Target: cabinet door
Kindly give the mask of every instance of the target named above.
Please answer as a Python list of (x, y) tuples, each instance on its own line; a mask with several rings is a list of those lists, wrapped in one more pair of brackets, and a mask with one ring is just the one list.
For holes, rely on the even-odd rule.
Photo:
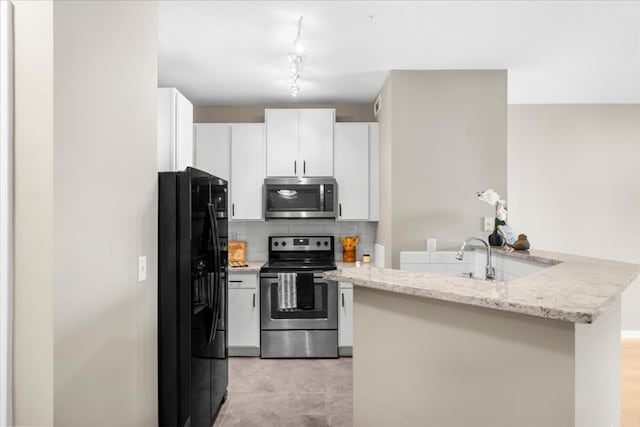
[(297, 165), (298, 155), (298, 109), (266, 109), (265, 114), (266, 136), (266, 170), (267, 176), (295, 176), (299, 173), (301, 174), (301, 165)]
[(259, 304), (257, 288), (252, 289), (242, 288), (229, 288), (229, 300), (228, 317), (229, 321), (228, 330), (229, 335), (228, 339), (230, 347), (260, 347)]
[(365, 123), (335, 123), (334, 173), (338, 186), (339, 220), (369, 220), (369, 125)]
[(231, 127), (229, 124), (194, 124), (195, 142), (195, 167), (216, 176), (229, 181), (230, 177), (230, 159)]
[(181, 93), (175, 90), (176, 119), (176, 166), (178, 171), (182, 171), (194, 165), (193, 146), (194, 142), (193, 137), (193, 106)]
[(369, 123), (369, 203), (369, 221), (379, 221), (379, 149), (378, 138), (379, 132), (378, 123)]
[(298, 119), (299, 162), (302, 162), (302, 170), (297, 171), (300, 176), (333, 176), (333, 163), (335, 109), (300, 109)]
[(158, 88), (157, 95), (158, 117), (157, 130), (158, 128), (157, 139), (157, 161), (158, 171), (176, 171), (175, 160), (175, 125), (174, 121), (175, 115), (175, 96), (172, 88)]
[(353, 289), (351, 288), (343, 287), (343, 283), (340, 284), (339, 319), (339, 332), (338, 341), (339, 347), (353, 347)]
[(265, 175), (265, 149), (264, 124), (233, 124), (231, 135), (231, 204), (232, 219), (262, 219), (263, 215), (262, 204), (262, 191)]

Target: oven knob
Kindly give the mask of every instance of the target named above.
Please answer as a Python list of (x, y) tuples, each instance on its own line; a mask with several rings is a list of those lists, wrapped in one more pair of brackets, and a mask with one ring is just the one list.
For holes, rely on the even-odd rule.
[(318, 240), (316, 243), (317, 246), (320, 246), (321, 244), (320, 240), (319, 242)]
[(275, 247), (279, 246), (279, 244), (277, 241), (273, 243)]
[(324, 246), (328, 246), (329, 245), (327, 240), (326, 242), (325, 240), (324, 245)]
[(284, 240), (282, 243), (282, 246), (286, 246), (286, 242)]

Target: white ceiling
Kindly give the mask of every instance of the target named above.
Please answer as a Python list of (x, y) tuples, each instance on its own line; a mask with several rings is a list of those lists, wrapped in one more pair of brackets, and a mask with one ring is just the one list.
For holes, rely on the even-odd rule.
[[(195, 105), (226, 105), (299, 102), (373, 102), (390, 69), (509, 69), (508, 103), (640, 103), (640, 0), (628, 1), (159, 1), (159, 86), (177, 86)], [(289, 93), (288, 55), (296, 35), (298, 16), (304, 16), (301, 40), (305, 47), (300, 96), (293, 99)]]

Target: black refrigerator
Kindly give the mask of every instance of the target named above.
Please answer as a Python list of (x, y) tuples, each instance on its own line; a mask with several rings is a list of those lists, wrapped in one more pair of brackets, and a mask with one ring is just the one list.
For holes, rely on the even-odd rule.
[(180, 172), (159, 172), (158, 297), (158, 385), (159, 425), (164, 426), (211, 427), (226, 396), (228, 379), (228, 341), (226, 332), (228, 299), (227, 292), (227, 255), (228, 223), (227, 214), (228, 192), (227, 181), (193, 168)]

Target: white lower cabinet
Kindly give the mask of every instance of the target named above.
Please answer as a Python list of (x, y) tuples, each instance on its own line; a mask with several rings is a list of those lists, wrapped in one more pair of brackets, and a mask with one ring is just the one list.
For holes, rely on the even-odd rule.
[(339, 284), (339, 310), (338, 327), (339, 331), (338, 335), (339, 355), (344, 356), (352, 355), (353, 339), (353, 288), (351, 283), (341, 282)]
[(260, 305), (257, 273), (230, 273), (229, 278), (228, 287), (229, 291), (228, 318), (228, 334), (229, 356), (260, 356)]

